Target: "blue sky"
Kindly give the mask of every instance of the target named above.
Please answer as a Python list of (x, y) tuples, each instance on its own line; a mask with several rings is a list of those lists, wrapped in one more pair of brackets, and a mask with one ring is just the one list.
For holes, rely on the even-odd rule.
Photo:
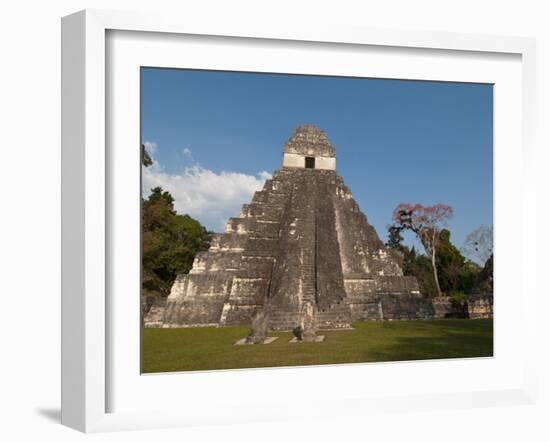
[(466, 235), (482, 225), (492, 225), (493, 90), (492, 85), (438, 82), (202, 71), (142, 68), (142, 138), (155, 160), (155, 165), (144, 174), (144, 194), (152, 185), (161, 185), (175, 195), (177, 212), (188, 212), (214, 231), (221, 231), (225, 218), (238, 215), (240, 206), (248, 202), (254, 190), (261, 188), (264, 179), (281, 166), (283, 146), (295, 126), (307, 123), (315, 124), (325, 130), (336, 150), (338, 171), (352, 191), (354, 197), (383, 240), (395, 206), (402, 202), (427, 204), (442, 203), (453, 206), (455, 214), (449, 223), (453, 242), (460, 247)]

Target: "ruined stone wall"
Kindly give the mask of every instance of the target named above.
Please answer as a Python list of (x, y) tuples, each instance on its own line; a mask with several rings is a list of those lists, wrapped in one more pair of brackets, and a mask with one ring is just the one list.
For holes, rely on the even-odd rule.
[(437, 319), (452, 318), (468, 318), (468, 306), (466, 302), (453, 302), (452, 298), (447, 296), (440, 296), (432, 299), (432, 303), (434, 307), (435, 315), (434, 317)]
[(325, 134), (325, 132), (312, 125), (304, 125), (296, 128), (291, 137), (284, 146), (284, 153), (295, 154), (307, 156), (316, 156), (334, 158), (336, 157), (335, 150)]
[(224, 303), (230, 292), (233, 280), (233, 273), (224, 271), (213, 272), (193, 273), (178, 276), (168, 297), (164, 317), (164, 326), (169, 327), (173, 326), (178, 327), (185, 325), (219, 325)]
[(374, 278), (358, 278), (346, 280), (346, 287), (353, 320), (387, 320), (410, 319), (432, 319), (434, 315), (434, 310), (430, 299), (426, 298), (420, 293), (416, 278), (409, 276), (397, 276), (381, 276)]
[(142, 296), (141, 302), (142, 320), (142, 326), (149, 328), (158, 328), (163, 326), (163, 321), (166, 304), (166, 298), (158, 296)]
[(468, 300), (468, 311), (470, 319), (493, 318), (493, 294), (477, 294), (475, 295), (471, 295)]

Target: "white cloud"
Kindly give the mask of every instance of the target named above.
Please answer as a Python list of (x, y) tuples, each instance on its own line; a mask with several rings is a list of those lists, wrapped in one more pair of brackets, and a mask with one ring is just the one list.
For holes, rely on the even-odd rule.
[(146, 141), (143, 143), (146, 150), (150, 156), (154, 155), (156, 153), (158, 146), (156, 142)]
[(218, 174), (197, 164), (185, 168), (181, 174), (170, 174), (163, 170), (159, 163), (153, 158), (154, 164), (149, 167), (143, 167), (142, 179), (144, 198), (150, 193), (150, 189), (159, 186), (170, 193), (175, 199), (175, 208), (179, 214), (188, 214), (197, 219), (209, 229), (218, 232), (222, 232), (229, 217), (235, 217), (239, 215), (242, 204), (249, 203), (254, 192), (262, 189), (264, 181), (272, 176), (265, 171), (259, 172), (256, 176), (235, 172), (222, 172)]
[(184, 148), (182, 152), (184, 157), (186, 157), (192, 160), (193, 160), (192, 151), (188, 148)]

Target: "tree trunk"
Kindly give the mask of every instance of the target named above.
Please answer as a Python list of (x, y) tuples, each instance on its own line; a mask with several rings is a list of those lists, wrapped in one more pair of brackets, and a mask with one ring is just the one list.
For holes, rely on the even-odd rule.
[(432, 236), (431, 259), (434, 277), (435, 282), (437, 291), (437, 296), (439, 297), (442, 295), (439, 283), (435, 258), (436, 254), (435, 230), (434, 228), (433, 238)]

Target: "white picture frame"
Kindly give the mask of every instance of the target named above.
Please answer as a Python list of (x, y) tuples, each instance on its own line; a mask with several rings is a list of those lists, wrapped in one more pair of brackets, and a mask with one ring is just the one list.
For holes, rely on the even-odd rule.
[[(423, 49), (472, 53), (481, 58), (488, 54), (507, 54), (521, 57), (520, 118), (514, 122), (520, 133), (521, 187), (518, 193), (522, 209), (520, 228), (521, 241), (517, 249), (522, 256), (522, 270), (516, 281), (521, 292), (521, 307), (536, 304), (535, 269), (529, 266), (527, 256), (535, 256), (535, 175), (530, 172), (534, 169), (535, 41), (527, 38), (367, 29), (314, 23), (299, 25), (236, 21), (220, 23), (189, 17), (169, 17), (138, 13), (86, 10), (63, 18), (62, 27), (62, 423), (85, 432), (209, 424), (216, 422), (249, 422), (293, 417), (292, 410), (279, 404), (250, 411), (249, 397), (232, 399), (232, 410), (227, 408), (227, 403), (210, 404), (209, 414), (198, 406), (193, 414), (187, 409), (163, 409), (153, 406), (148, 410), (110, 411), (109, 396), (112, 386), (109, 373), (114, 359), (108, 337), (112, 319), (107, 290), (109, 286), (109, 246), (114, 231), (108, 228), (112, 210), (112, 199), (110, 193), (106, 122), (109, 117), (106, 74), (108, 52), (106, 38), (107, 32), (148, 32), (172, 35), (214, 36), (303, 43), (333, 44), (384, 48)], [(459, 393), (438, 392), (370, 397), (342, 395), (319, 399), (309, 411), (311, 416), (334, 415), (337, 403), (338, 414), (359, 415), (382, 409), (389, 412), (417, 408), (448, 408), (516, 403), (533, 403), (536, 391), (535, 372), (535, 339), (526, 340), (524, 352), (517, 356), (522, 367), (521, 382), (495, 388), (466, 390)], [(289, 383), (301, 379), (300, 369), (285, 372), (267, 369), (253, 372), (259, 386), (270, 373), (284, 374)], [(203, 373), (194, 377), (192, 382), (216, 382), (221, 385), (228, 380), (218, 373)], [(521, 323), (524, 337), (534, 336), (536, 323), (523, 317)], [(356, 364), (348, 374), (356, 377), (364, 367)], [(165, 383), (176, 382), (176, 376), (165, 376)], [(241, 383), (245, 373), (238, 374)]]

